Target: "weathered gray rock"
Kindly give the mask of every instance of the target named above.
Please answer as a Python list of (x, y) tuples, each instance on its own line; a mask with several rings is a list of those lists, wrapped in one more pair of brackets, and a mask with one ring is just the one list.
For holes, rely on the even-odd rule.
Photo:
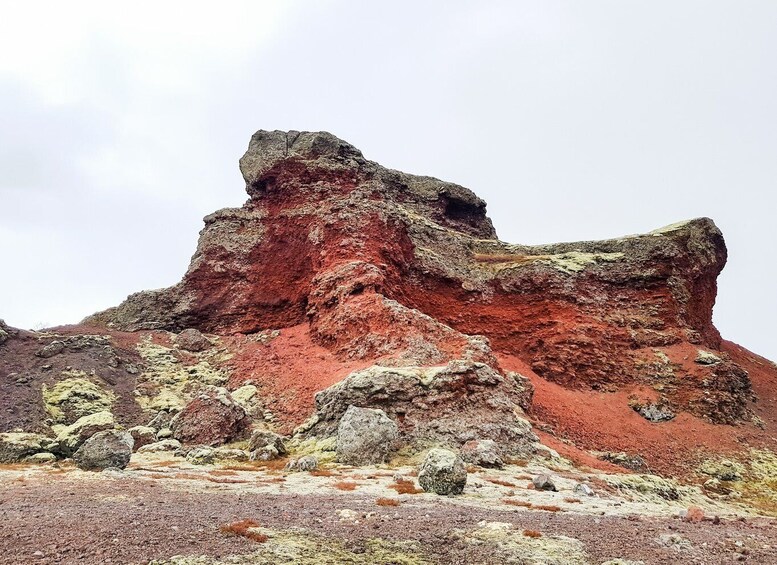
[(464, 461), (455, 453), (449, 450), (436, 448), (429, 451), (419, 470), (418, 481), (423, 490), (441, 495), (458, 494), (462, 493), (467, 481), (467, 473)]
[(186, 455), (187, 462), (197, 465), (204, 465), (213, 463), (216, 457), (214, 448), (207, 446), (200, 446), (190, 449)]
[(376, 464), (385, 462), (389, 454), (394, 448), (399, 434), (397, 424), (387, 416), (383, 410), (350, 406), (341, 419), (338, 427), (336, 455), (339, 462), (344, 464), (357, 466)]
[(164, 410), (158, 412), (146, 426), (153, 428), (158, 432), (163, 429), (170, 429), (170, 424), (174, 416), (174, 414)]
[(470, 440), (463, 445), (460, 451), (460, 455), (464, 461), (482, 467), (499, 468), (503, 467), (504, 463), (501, 457), (498, 445), (492, 440)]
[(10, 337), (10, 333), (7, 330), (8, 327), (3, 320), (0, 320), (0, 345), (4, 344)]
[(138, 450), (142, 447), (156, 442), (156, 430), (149, 426), (135, 426), (127, 430), (133, 438), (134, 442), (134, 449)]
[(583, 483), (579, 483), (574, 486), (573, 492), (578, 495), (585, 496), (593, 496), (594, 492), (592, 488), (587, 484)]
[(8, 433), (0, 433), (0, 463), (14, 463), (23, 461), (24, 459), (39, 453), (46, 452), (55, 448), (56, 442), (50, 438), (39, 434), (16, 432), (10, 432)]
[(249, 453), (242, 449), (226, 447), (219, 447), (214, 449), (213, 454), (215, 460), (244, 462), (249, 460)]
[(535, 490), (551, 491), (556, 492), (557, 488), (554, 482), (550, 476), (546, 474), (542, 474), (535, 476), (532, 480)]
[(24, 459), (24, 463), (41, 464), (45, 464), (52, 463), (57, 461), (57, 457), (53, 453), (47, 452), (41, 452), (29, 456)]
[(250, 459), (257, 461), (266, 461), (279, 458), (287, 453), (282, 436), (268, 430), (255, 430), (250, 438), (248, 450), (250, 453)]
[(182, 445), (179, 441), (172, 439), (166, 439), (145, 445), (144, 445), (137, 449), (137, 453), (151, 453), (174, 452), (181, 449)]
[(49, 358), (59, 354), (63, 352), (65, 348), (65, 344), (61, 341), (55, 340), (43, 347), (35, 353), (36, 356), (44, 358)]
[(697, 356), (695, 362), (702, 365), (714, 365), (722, 362), (723, 360), (719, 356), (707, 351), (702, 350), (698, 350)]
[(176, 345), (181, 349), (192, 352), (201, 352), (213, 346), (209, 339), (202, 334), (199, 330), (191, 328), (182, 331), (175, 339)]
[(128, 432), (115, 430), (107, 430), (96, 433), (87, 439), (84, 443), (73, 455), (73, 460), (79, 468), (86, 470), (100, 470), (111, 468), (124, 469), (129, 463), (132, 453), (134, 441)]
[(637, 404), (633, 405), (634, 410), (640, 414), (644, 418), (652, 422), (662, 422), (672, 420), (675, 416), (674, 411), (667, 405), (659, 403), (652, 403), (650, 404)]
[(285, 468), (287, 471), (310, 471), (315, 470), (318, 466), (318, 460), (315, 456), (310, 455), (304, 456), (298, 459), (290, 459)]
[(90, 437), (96, 433), (112, 429), (116, 426), (114, 415), (110, 412), (104, 411), (82, 417), (69, 426), (63, 426), (59, 428), (56, 440), (58, 444), (56, 448), (58, 453), (66, 457), (72, 456)]
[(394, 367), (374, 366), (352, 373), (342, 381), (318, 393), (315, 398), (316, 411), (313, 417), (297, 431), (305, 437), (332, 437), (337, 432), (341, 419), (350, 406), (382, 409), (391, 420), (398, 423), (401, 442), (463, 444), (469, 440), (482, 439), (493, 439), (508, 456), (524, 456), (533, 453), (538, 440), (527, 420), (521, 416), (526, 390), (514, 378), (503, 375), (484, 363), (457, 359), (443, 366), (431, 367)]

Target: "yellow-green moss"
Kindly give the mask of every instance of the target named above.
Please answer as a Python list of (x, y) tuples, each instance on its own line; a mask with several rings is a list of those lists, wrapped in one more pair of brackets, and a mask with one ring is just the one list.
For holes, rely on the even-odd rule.
[(265, 528), (250, 528), (257, 532), (267, 535), (269, 539), (265, 542), (257, 545), (257, 551), (243, 555), (234, 555), (217, 559), (204, 556), (175, 556), (167, 560), (152, 561), (149, 565), (269, 565), (281, 564), (312, 565), (338, 564), (351, 565), (385, 564), (408, 565), (431, 565), (433, 561), (427, 560), (419, 543), (406, 541), (394, 542), (378, 538), (366, 540), (361, 551), (356, 552), (346, 548), (343, 540), (316, 535), (304, 530), (276, 530)]
[(472, 544), (486, 544), (494, 546), (494, 562), (528, 565), (587, 565), (589, 560), (582, 543), (576, 539), (559, 535), (542, 535), (538, 537), (525, 536), (522, 530), (513, 528), (512, 524), (499, 522), (481, 522), (474, 531), (456, 530), (456, 536)]
[(230, 376), (223, 370), (213, 366), (207, 353), (198, 356), (199, 360), (195, 365), (185, 365), (180, 362), (172, 349), (153, 343), (149, 337), (138, 344), (137, 349), (145, 362), (145, 371), (138, 377), (136, 399), (142, 408), (149, 410), (179, 410), (183, 408), (198, 385), (224, 386)]
[[(104, 411), (110, 411), (116, 399), (115, 395), (92, 381), (87, 374), (81, 371), (65, 371), (61, 374), (67, 377), (50, 388), (43, 384), (42, 393), (45, 409), (56, 424), (70, 424), (84, 416)], [(93, 375), (91, 379), (97, 379)]]
[(318, 460), (319, 464), (331, 463), (335, 461), (336, 455), (336, 437), (330, 437), (322, 439), (315, 438), (311, 438), (303, 440), (297, 437), (290, 440), (287, 444), (287, 448), (292, 457), (296, 458), (309, 455), (315, 456)]

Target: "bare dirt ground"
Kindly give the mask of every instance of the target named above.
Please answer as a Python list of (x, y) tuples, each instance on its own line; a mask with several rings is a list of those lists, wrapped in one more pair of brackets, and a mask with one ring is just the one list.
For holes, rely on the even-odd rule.
[[(450, 498), (427, 494), (397, 494), (392, 469), (340, 469), (314, 475), (244, 467), (195, 467), (173, 461), (134, 461), (129, 470), (88, 473), (69, 468), (6, 466), (0, 472), (0, 564), (133, 563), (165, 562), (174, 556), (206, 556), (210, 559), (179, 559), (176, 563), (425, 563), (454, 564), (543, 563), (602, 563), (616, 558), (649, 564), (701, 563), (724, 564), (742, 561), (763, 564), (777, 563), (777, 522), (723, 505), (706, 508), (707, 519), (694, 523), (679, 520), (676, 505), (634, 500), (601, 490), (601, 495), (582, 500), (569, 495), (570, 483), (559, 477), (559, 493), (528, 490), (520, 468), (472, 474), (463, 497)], [(269, 539), (264, 543), (224, 533), (220, 527), (246, 518), (258, 522)], [(313, 542), (313, 559), (279, 548), (290, 533)], [(408, 542), (398, 554), (374, 553), (373, 541)], [(505, 499), (533, 503), (532, 509), (508, 504)], [(379, 497), (391, 498), (398, 506), (378, 506)], [(541, 533), (539, 539), (525, 535), (527, 529)], [(713, 523), (713, 513), (722, 517)]]

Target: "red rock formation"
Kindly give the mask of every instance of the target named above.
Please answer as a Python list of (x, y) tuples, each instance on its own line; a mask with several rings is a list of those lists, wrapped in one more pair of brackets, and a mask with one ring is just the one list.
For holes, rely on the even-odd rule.
[[(754, 393), (769, 401), (776, 398), (777, 367), (723, 341), (712, 323), (717, 277), (726, 262), (726, 247), (719, 229), (706, 217), (681, 223), (646, 234), (604, 241), (525, 246), (498, 241), (483, 201), (462, 186), (394, 171), (365, 159), (357, 149), (327, 133), (259, 132), (254, 135), (240, 164), (250, 199), (240, 208), (222, 210), (206, 217), (196, 253), (181, 282), (167, 289), (136, 293), (118, 306), (85, 319), (89, 332), (106, 333), (129, 359), (139, 339), (172, 343), (160, 330), (179, 332), (191, 327), (212, 335), (225, 351), (230, 391), (249, 381), (259, 386), (262, 402), (275, 416), (280, 429), (288, 432), (314, 412), (313, 395), (370, 365), (421, 367), (443, 366), (450, 362), (485, 363), (502, 376), (512, 370), (528, 378), (537, 389), (529, 414), (539, 426), (588, 449), (627, 451), (641, 456), (656, 470), (693, 457), (696, 449), (735, 450), (744, 444), (763, 445), (774, 435), (777, 417), (753, 403)], [(21, 338), (7, 327), (0, 336), (0, 377), (18, 362), (3, 363), (4, 351), (22, 351), (33, 337)], [(591, 461), (542, 430), (540, 439), (567, 454)], [(484, 416), (485, 404), (467, 408), (475, 419)], [(518, 402), (499, 407), (506, 414), (522, 411)], [(463, 390), (447, 405), (454, 408), (467, 396)], [(517, 398), (515, 391), (499, 389), (499, 398)], [(280, 330), (280, 336), (266, 340), (264, 330)], [(89, 333), (81, 326), (66, 332)], [(192, 357), (176, 351), (182, 362)], [(24, 366), (46, 362), (39, 357)], [(444, 435), (465, 438), (455, 430)]]
[[(207, 217), (197, 251), (182, 282), (166, 290), (138, 293), (121, 305), (87, 320), (126, 330), (157, 328), (178, 331), (191, 326), (213, 333), (247, 333), (308, 323), (313, 340), (343, 358), (368, 359), (389, 355), (398, 363), (429, 365), (474, 354), (471, 335), (486, 335), (497, 351), (524, 359), (538, 376), (569, 387), (611, 391), (637, 382), (658, 392), (660, 403), (723, 423), (745, 419), (751, 392), (746, 372), (728, 359), (711, 366), (685, 362), (699, 350), (719, 351), (722, 339), (712, 323), (717, 278), (727, 259), (722, 235), (710, 219), (691, 220), (643, 235), (605, 241), (533, 246), (513, 245), (498, 241), (482, 200), (458, 185), (389, 170), (365, 159), (357, 149), (327, 133), (271, 132), (257, 131), (240, 163), (250, 200), (240, 209), (225, 209)], [(480, 346), (479, 361), (490, 358), (489, 346)]]

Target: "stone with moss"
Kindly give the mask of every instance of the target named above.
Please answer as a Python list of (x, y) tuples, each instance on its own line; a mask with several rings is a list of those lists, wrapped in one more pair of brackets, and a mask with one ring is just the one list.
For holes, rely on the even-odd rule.
[(0, 463), (15, 463), (20, 462), (31, 456), (49, 451), (55, 447), (56, 443), (53, 439), (39, 434), (18, 432), (11, 432), (7, 433), (0, 433)]
[(110, 411), (116, 400), (115, 395), (89, 379), (87, 375), (80, 371), (71, 371), (62, 373), (69, 377), (49, 387), (43, 386), (42, 392), (45, 409), (56, 424), (72, 424), (81, 417), (104, 411)]
[(55, 428), (57, 432), (57, 451), (64, 456), (68, 457), (72, 456), (87, 439), (98, 432), (116, 428), (116, 423), (113, 414), (107, 411), (103, 411), (81, 417), (75, 422), (68, 426), (59, 426)]
[(745, 467), (741, 464), (735, 461), (726, 459), (709, 459), (701, 464), (699, 468), (700, 472), (721, 481), (740, 481), (745, 471)]

